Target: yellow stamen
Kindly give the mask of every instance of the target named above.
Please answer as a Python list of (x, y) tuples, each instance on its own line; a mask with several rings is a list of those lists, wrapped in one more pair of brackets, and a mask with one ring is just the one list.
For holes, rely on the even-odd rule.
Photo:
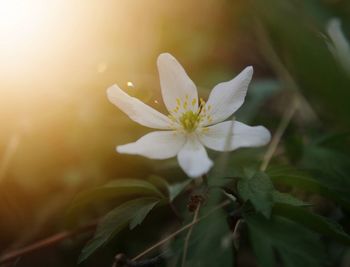
[[(169, 117), (174, 125), (174, 126), (178, 125), (182, 126), (182, 130), (189, 133), (194, 132), (199, 126), (199, 124), (205, 121), (211, 123), (212, 119), (210, 115), (207, 115), (207, 110), (211, 109), (211, 106), (206, 106), (206, 102), (201, 97), (199, 100), (196, 98), (189, 98), (189, 95), (186, 95), (184, 99), (176, 98), (176, 102), (177, 104), (172, 113)], [(209, 129), (200, 129), (200, 131), (207, 132)], [(189, 108), (190, 104), (195, 109)], [(198, 103), (198, 109), (195, 108)]]
[(193, 132), (197, 127), (200, 120), (200, 116), (192, 111), (188, 111), (184, 113), (183, 113), (181, 117), (179, 118), (179, 122), (180, 122), (184, 130), (188, 132)]

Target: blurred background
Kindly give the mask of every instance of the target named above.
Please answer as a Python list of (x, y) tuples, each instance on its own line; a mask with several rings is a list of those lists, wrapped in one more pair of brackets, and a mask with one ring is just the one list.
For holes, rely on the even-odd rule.
[[(350, 3), (346, 0), (293, 0), (289, 1), (267, 0), (234, 1), (224, 0), (165, 1), (157, 0), (142, 1), (138, 0), (65, 1), (53, 0), (0, 0), (0, 251), (18, 247), (61, 230), (65, 210), (77, 193), (120, 177), (141, 177), (162, 173), (170, 180), (185, 177), (173, 161), (153, 161), (136, 156), (117, 155), (114, 146), (132, 141), (149, 131), (130, 120), (106, 99), (106, 88), (115, 83), (132, 95), (161, 111), (165, 110), (161, 99), (156, 59), (161, 52), (170, 52), (179, 60), (197, 85), (204, 99), (216, 83), (231, 79), (247, 65), (252, 65), (255, 71), (246, 106), (238, 113), (238, 118), (251, 124), (263, 124), (273, 131), (289, 100), (288, 90), (297, 90), (306, 102), (297, 118), (298, 132), (291, 130), (289, 148), (297, 156), (300, 139), (310, 141), (313, 135), (301, 136), (305, 132), (318, 133), (329, 132), (348, 133), (350, 122), (350, 50), (346, 39), (350, 41)], [(342, 153), (348, 155), (349, 143), (348, 138), (338, 146)], [(73, 264), (74, 258), (60, 264)]]

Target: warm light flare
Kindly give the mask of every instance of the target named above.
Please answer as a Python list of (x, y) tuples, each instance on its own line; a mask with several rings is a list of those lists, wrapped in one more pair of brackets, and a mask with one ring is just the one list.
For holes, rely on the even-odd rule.
[(33, 49), (33, 47), (39, 44), (40, 39), (45, 33), (49, 26), (48, 22), (50, 21), (50, 13), (48, 9), (49, 6), (41, 0), (29, 0), (25, 1), (17, 0), (0, 0), (0, 47), (2, 56), (9, 61), (15, 61), (29, 51)]
[(2, 41), (14, 41), (16, 42), (23, 38), (29, 38), (33, 34), (39, 33), (44, 23), (45, 12), (42, 4), (41, 6), (39, 1), (25, 1), (15, 0), (11, 1), (7, 0), (2, 0), (0, 3), (0, 26), (2, 37), (6, 37)]

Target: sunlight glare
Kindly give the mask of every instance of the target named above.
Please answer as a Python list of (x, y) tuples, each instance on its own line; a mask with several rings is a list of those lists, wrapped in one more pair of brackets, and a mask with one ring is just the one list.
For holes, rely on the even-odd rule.
[(1, 66), (2, 68), (13, 69), (21, 67), (26, 60), (33, 60), (36, 53), (40, 52), (44, 48), (43, 41), (53, 25), (53, 21), (55, 9), (54, 1), (50, 2), (46, 2), (43, 0), (0, 0), (0, 44)]

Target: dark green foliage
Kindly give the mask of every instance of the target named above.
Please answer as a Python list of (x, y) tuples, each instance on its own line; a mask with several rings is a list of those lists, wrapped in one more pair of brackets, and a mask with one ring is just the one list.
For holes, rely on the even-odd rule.
[[(83, 261), (99, 248), (107, 243), (127, 225), (129, 224), (130, 230), (134, 229), (137, 225), (141, 224), (150, 211), (158, 204), (163, 204), (169, 201), (168, 198), (170, 195), (174, 197), (174, 195), (162, 193), (162, 186), (167, 185), (165, 186), (170, 187), (160, 178), (149, 179), (154, 183), (145, 180), (131, 179), (122, 179), (111, 182), (104, 186), (86, 192), (77, 197), (70, 210), (70, 214), (73, 214), (83, 206), (89, 203), (106, 199), (117, 198), (119, 205), (107, 214), (99, 224), (94, 236), (83, 249), (79, 259), (79, 262)], [(160, 186), (159, 190), (156, 185)]]
[(99, 224), (94, 236), (87, 244), (83, 249), (79, 258), (79, 262), (83, 261), (98, 249), (112, 239), (119, 232), (126, 226), (130, 223), (130, 229), (134, 228), (136, 225), (140, 224), (153, 207), (159, 202), (159, 199), (147, 197), (148, 198), (140, 198), (126, 202), (117, 207), (108, 213)]
[[(287, 204), (294, 206), (308, 206), (311, 204), (308, 204), (297, 198), (287, 193), (280, 192), (276, 190), (274, 191), (273, 192), (273, 199), (274, 203)], [(275, 205), (276, 207), (276, 204)]]
[[(311, 174), (304, 171), (300, 171), (290, 167), (272, 167), (267, 171), (274, 183), (291, 186), (308, 192), (320, 194), (337, 202), (341, 205), (348, 210), (350, 210), (350, 203), (349, 194), (342, 193), (327, 186), (321, 179), (317, 179), (318, 176), (316, 175), (311, 176)], [(347, 187), (339, 183), (341, 191), (347, 191)]]
[(300, 165), (305, 169), (308, 169), (319, 182), (323, 184), (328, 188), (333, 191), (339, 192), (341, 195), (345, 196), (348, 191), (347, 188), (350, 188), (350, 179), (348, 179), (348, 175), (350, 172), (350, 157), (342, 152), (331, 148), (329, 148), (324, 145), (311, 144), (304, 147), (304, 154)]
[(247, 223), (250, 237), (254, 251), (260, 266), (265, 267), (271, 267), (278, 266), (275, 256), (275, 252), (277, 252), (279, 257), (282, 261), (284, 266), (291, 267), (315, 267), (326, 266), (327, 261), (327, 257), (324, 246), (317, 235), (294, 222), (290, 220), (274, 215), (269, 219), (264, 217), (259, 214), (248, 214), (243, 215)]
[(298, 207), (286, 204), (276, 204), (273, 209), (273, 213), (284, 217), (292, 220), (298, 223), (303, 225), (308, 228), (312, 231), (325, 235), (334, 239), (349, 246), (350, 244), (350, 236), (346, 233), (344, 231), (341, 226), (330, 220), (326, 218), (309, 211), (301, 207)]
[(238, 193), (242, 198), (243, 200), (248, 201), (248, 200), (252, 203), (255, 208), (257, 212), (261, 212), (264, 216), (268, 218), (270, 216), (273, 204), (274, 198), (273, 191), (274, 193), (274, 188), (272, 183), (269, 177), (265, 173), (261, 172), (255, 172), (257, 173), (250, 174), (239, 180), (237, 184)]
[(83, 207), (92, 202), (110, 199), (117, 199), (120, 205), (115, 208), (107, 214), (99, 224), (94, 236), (83, 249), (78, 262), (82, 262), (102, 246), (103, 246), (122, 230), (128, 223), (130, 231), (143, 222), (145, 218), (154, 207), (158, 204), (162, 204), (173, 201), (185, 188), (189, 184), (191, 180), (187, 180), (183, 182), (170, 185), (167, 181), (160, 177), (156, 176), (151, 176), (148, 180), (128, 179), (122, 179), (111, 182), (105, 185), (81, 194), (75, 199), (69, 213), (70, 219)]
[(162, 199), (166, 199), (168, 197), (162, 193), (155, 185), (145, 180), (124, 178), (125, 179), (119, 179), (108, 183), (108, 184), (80, 193), (73, 201), (67, 213), (67, 219), (68, 225), (75, 224), (78, 216), (90, 205), (94, 204), (95, 205), (104, 201), (113, 200), (115, 204), (120, 203), (140, 197), (154, 197)]

